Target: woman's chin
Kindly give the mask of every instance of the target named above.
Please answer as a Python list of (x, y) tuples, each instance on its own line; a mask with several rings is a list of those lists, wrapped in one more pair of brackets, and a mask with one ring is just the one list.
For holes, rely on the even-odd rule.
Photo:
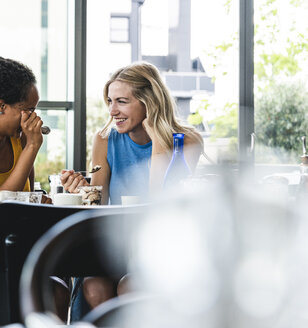
[(120, 128), (122, 127), (115, 126), (116, 129), (118, 133), (123, 134), (123, 133), (127, 133), (126, 129)]

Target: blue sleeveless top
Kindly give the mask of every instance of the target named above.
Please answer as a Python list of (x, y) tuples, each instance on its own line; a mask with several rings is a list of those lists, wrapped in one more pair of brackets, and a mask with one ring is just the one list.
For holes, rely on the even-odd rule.
[(126, 133), (122, 134), (118, 133), (115, 129), (111, 129), (108, 141), (107, 159), (111, 172), (109, 188), (110, 205), (121, 204), (121, 196), (129, 195), (134, 196), (139, 196), (142, 201), (146, 201), (149, 190), (149, 173), (150, 161), (152, 150), (152, 141), (144, 145), (137, 145)]

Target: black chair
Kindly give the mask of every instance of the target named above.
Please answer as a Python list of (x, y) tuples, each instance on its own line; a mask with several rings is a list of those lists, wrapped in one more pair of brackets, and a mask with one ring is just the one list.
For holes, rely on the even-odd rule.
[(135, 232), (140, 220), (144, 220), (145, 207), (141, 206), (122, 208), (110, 208), (108, 213), (98, 209), (76, 213), (57, 223), (40, 238), (31, 250), (22, 271), (20, 290), (20, 297), (21, 309), (23, 320), (32, 312), (55, 312), (52, 294), (48, 281), (49, 277), (53, 275), (74, 276), (106, 276), (114, 280), (119, 280), (127, 271), (127, 266), (135, 236)]
[(22, 268), (25, 260), (34, 243), (53, 225), (67, 216), (82, 210), (87, 209), (82, 207), (59, 207), (51, 205), (8, 202), (2, 202), (0, 205), (0, 288), (0, 325), (4, 325), (16, 322), (21, 322), (19, 307), (19, 281)]
[(141, 327), (148, 318), (147, 315), (152, 315), (152, 311), (154, 308), (156, 312), (162, 310), (165, 305), (165, 302), (157, 296), (141, 293), (129, 293), (121, 296), (113, 298), (99, 305), (82, 318), (82, 321), (90, 323), (97, 327), (115, 327), (119, 328), (124, 327)]

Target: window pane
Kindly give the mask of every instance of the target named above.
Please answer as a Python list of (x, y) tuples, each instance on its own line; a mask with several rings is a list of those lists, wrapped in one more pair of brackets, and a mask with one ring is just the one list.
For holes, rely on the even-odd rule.
[(141, 8), (142, 12), (141, 21), (142, 26), (141, 35), (141, 46), (143, 55), (152, 55), (150, 56), (159, 55), (164, 56), (168, 55), (168, 1), (162, 0), (146, 0)]
[[(37, 77), (41, 100), (68, 100), (68, 77), (69, 71), (68, 62), (72, 65), (73, 61), (68, 59), (68, 43), (71, 36), (68, 26), (68, 7), (73, 0), (28, 0), (26, 1), (14, 0), (0, 2), (0, 10), (2, 18), (0, 22), (1, 46), (1, 56), (18, 60), (29, 66)], [(72, 20), (69, 24), (73, 24)]]
[(106, 1), (96, 0), (87, 1), (87, 167), (91, 166), (90, 162), (92, 155), (92, 144), (95, 133), (102, 128), (108, 117), (108, 111), (104, 105), (103, 96), (103, 88), (111, 73), (122, 66), (128, 65), (131, 60), (131, 50), (130, 43), (112, 43), (110, 39), (111, 33), (114, 32), (113, 28), (120, 28), (121, 35), (117, 34), (112, 34), (112, 36), (123, 38), (124, 28), (128, 27), (124, 24), (111, 26), (115, 21), (110, 19), (113, 16), (122, 16), (129, 15), (131, 10), (131, 0)]
[[(239, 1), (229, 1), (219, 0), (213, 1), (205, 0), (192, 0), (192, 27), (191, 54), (192, 58), (199, 58), (207, 76), (211, 78), (214, 85), (214, 90), (194, 95), (191, 105), (191, 111), (201, 114), (204, 131), (205, 151), (216, 163), (226, 162), (237, 163), (238, 125), (239, 65)], [(194, 65), (198, 65), (197, 61)]]
[(111, 17), (110, 26), (110, 42), (129, 42), (129, 17), (121, 17), (113, 16)]
[[(166, 82), (177, 102), (182, 117), (195, 125), (200, 129), (205, 141), (205, 152), (216, 162), (228, 161), (235, 162), (237, 158), (238, 79), (238, 49), (239, 11), (238, 0), (234, 1), (219, 0), (215, 1), (205, 0), (191, 0), (191, 7), (185, 8), (180, 5), (186, 6), (190, 2), (182, 1), (146, 0), (140, 8), (141, 20), (141, 59), (154, 63), (160, 70)], [(131, 44), (110, 43), (110, 16), (118, 14), (126, 15), (130, 13), (132, 7), (123, 5), (121, 1), (106, 2), (94, 0), (88, 2), (87, 89), (88, 112), (87, 116), (94, 125), (88, 126), (87, 130), (99, 129), (104, 119), (100, 121), (93, 119), (102, 116), (98, 113), (104, 112), (102, 95), (103, 87), (111, 72), (120, 67), (129, 64), (131, 60)], [(91, 148), (91, 142), (88, 138), (88, 149)], [(98, 39), (97, 30), (101, 31)], [(209, 162), (204, 159), (204, 164)], [(187, 12), (192, 14), (187, 16)]]
[(255, 10), (255, 66), (255, 130), (257, 135), (256, 154), (256, 162), (261, 163), (298, 164), (302, 153), (301, 136), (306, 135), (308, 128), (308, 122), (307, 118), (308, 108), (307, 84), (308, 80), (307, 58), (308, 42), (307, 36), (308, 28), (308, 1), (280, 0), (271, 1), (261, 0), (255, 0), (254, 4)]
[[(189, 9), (189, 2), (173, 0), (168, 2), (161, 0), (147, 0), (142, 7), (142, 51), (143, 59), (153, 62), (159, 67), (172, 94), (177, 102), (181, 117), (197, 127), (203, 135), (205, 144), (205, 153), (215, 162), (237, 162), (238, 91), (238, 55), (239, 5), (238, 1), (227, 1), (191, 0), (191, 5)], [(208, 160), (203, 157), (199, 164), (208, 164)], [(190, 9), (191, 15), (186, 17)]]
[(60, 173), (63, 168), (66, 168), (66, 148), (67, 140), (66, 136), (67, 116), (67, 110), (36, 110), (37, 114), (41, 117), (45, 125), (49, 126), (51, 130), (50, 134), (43, 136), (44, 140), (37, 157), (35, 163), (35, 181), (41, 182), (42, 189), (49, 191), (48, 175)]

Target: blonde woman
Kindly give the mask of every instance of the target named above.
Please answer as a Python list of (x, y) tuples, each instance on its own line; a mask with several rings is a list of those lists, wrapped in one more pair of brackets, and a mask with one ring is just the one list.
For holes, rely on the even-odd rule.
[[(159, 71), (154, 65), (144, 62), (137, 62), (116, 71), (104, 87), (104, 99), (109, 108), (110, 118), (105, 127), (95, 136), (92, 154), (92, 165), (99, 165), (103, 168), (92, 176), (91, 185), (103, 185), (103, 204), (120, 204), (122, 195), (136, 195), (143, 198), (149, 190), (155, 191), (162, 188), (165, 171), (170, 161), (173, 144), (173, 133), (185, 133), (184, 150), (185, 159), (193, 172), (203, 148), (202, 138), (195, 128), (182, 124), (176, 116), (176, 105), (160, 75)], [(61, 178), (62, 183), (68, 192), (75, 192), (77, 187), (88, 184), (81, 175), (71, 170), (64, 170)]]
[[(109, 108), (110, 118), (105, 127), (95, 135), (92, 156), (92, 166), (100, 165), (102, 169), (94, 174), (91, 180), (91, 185), (103, 185), (103, 204), (121, 204), (121, 195), (135, 195), (145, 198), (149, 190), (157, 191), (162, 188), (165, 173), (171, 158), (171, 153), (173, 146), (173, 133), (185, 133), (184, 151), (185, 157), (192, 172), (195, 168), (204, 145), (202, 139), (195, 129), (180, 123), (176, 116), (176, 106), (156, 67), (146, 62), (137, 62), (116, 71), (104, 87), (104, 99)], [(84, 279), (77, 277), (75, 286), (83, 286), (77, 293), (76, 303), (72, 308), (72, 321), (76, 321), (88, 310), (95, 307), (104, 301), (114, 296), (117, 282), (113, 282), (104, 277), (88, 277)], [(63, 170), (61, 179), (64, 188), (70, 192), (76, 192), (79, 186), (88, 184), (82, 175), (71, 170)], [(129, 291), (129, 278), (125, 275), (118, 285), (117, 294)]]

